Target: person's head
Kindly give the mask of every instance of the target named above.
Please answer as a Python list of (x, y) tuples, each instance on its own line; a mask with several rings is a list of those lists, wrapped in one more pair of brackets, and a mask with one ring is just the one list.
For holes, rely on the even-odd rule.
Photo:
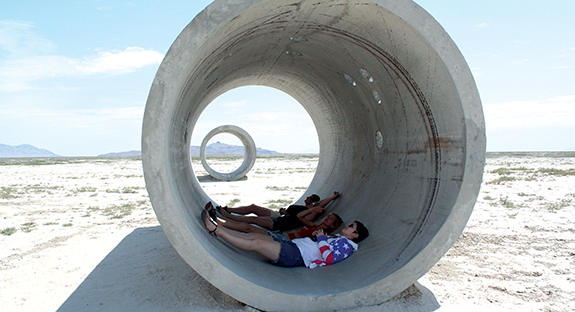
[(316, 194), (311, 194), (313, 195), (308, 196), (304, 201), (306, 204), (315, 203), (320, 201), (320, 197)]
[(338, 229), (343, 223), (343, 221), (340, 216), (334, 213), (330, 213), (323, 221), (322, 223), (322, 227), (325, 228), (325, 233), (329, 234)]
[(353, 223), (346, 225), (346, 227), (342, 230), (342, 234), (346, 237), (352, 240), (353, 242), (358, 243), (360, 242), (369, 236), (369, 233), (367, 229), (362, 223), (358, 221), (354, 221)]

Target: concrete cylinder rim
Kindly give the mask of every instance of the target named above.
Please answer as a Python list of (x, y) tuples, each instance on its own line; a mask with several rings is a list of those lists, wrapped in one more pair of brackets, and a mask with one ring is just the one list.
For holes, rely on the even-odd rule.
[[(210, 279), (210, 273), (214, 273), (213, 268), (211, 269), (206, 266), (206, 263), (190, 263), (195, 270), (211, 282), (222, 289), (227, 293), (245, 302), (247, 301), (245, 295), (238, 291), (230, 288), (225, 285), (223, 285), (221, 281)], [(146, 180), (146, 184), (153, 185), (152, 179), (162, 174), (155, 171), (153, 167), (159, 167), (151, 164), (153, 158), (158, 157), (158, 154), (154, 154), (151, 149), (143, 148), (149, 144), (150, 137), (143, 136), (142, 140), (143, 146), (142, 150), (148, 150), (145, 154), (144, 158), (146, 159), (144, 162)], [(396, 294), (392, 292), (395, 291), (387, 289), (391, 293), (380, 292), (381, 297), (375, 299), (373, 298), (370, 299), (365, 296), (361, 296), (360, 293), (367, 290), (368, 287), (362, 289), (358, 289), (349, 293), (337, 295), (341, 298), (334, 301), (341, 303), (341, 299), (346, 300), (350, 300), (354, 298), (354, 296), (360, 295), (361, 299), (355, 303), (356, 305), (373, 304), (378, 300), (384, 298), (388, 298)], [(393, 3), (390, 1), (371, 1), (380, 5), (384, 5), (395, 13), (404, 17), (406, 13), (413, 9), (419, 10), (418, 6), (410, 1), (399, 1), (399, 3)], [(478, 173), (478, 167), (482, 167), (482, 162), (481, 155), (477, 155), (475, 159), (471, 156), (466, 154), (466, 159), (470, 162), (466, 162), (465, 166), (474, 169), (468, 171), (471, 173), (464, 176), (464, 180), (476, 180), (479, 175), (480, 178), (480, 173)], [(461, 202), (463, 214), (464, 215), (471, 212), (472, 206), (469, 202), (473, 197), (474, 192), (478, 191), (478, 187), (475, 187), (475, 185), (467, 185), (469, 184), (473, 184), (476, 182), (471, 182), (463, 185), (470, 189), (470, 191), (458, 197), (458, 203)], [(192, 245), (197, 247), (202, 245), (196, 242), (188, 243), (180, 242), (177, 238), (178, 234), (168, 234), (167, 232), (168, 237), (176, 249), (186, 248), (187, 245)], [(325, 298), (315, 298), (311, 301), (307, 307), (307, 309), (312, 309), (316, 308), (320, 305), (325, 303), (329, 298)], [(445, 228), (452, 227), (456, 229), (445, 229), (439, 236), (451, 235), (455, 232), (456, 233), (463, 228), (459, 229), (460, 224), (450, 224)], [(256, 302), (253, 306), (263, 307), (267, 309), (277, 309), (278, 305), (265, 305), (269, 303), (261, 302)], [(481, 130), (481, 123), (482, 115), (475, 112), (475, 116), (465, 116), (475, 120)], [(209, 6), (208, 9), (215, 10), (221, 5), (225, 5), (226, 1), (216, 1)], [(166, 205), (165, 198), (161, 198), (156, 193), (156, 198), (153, 199), (153, 202), (156, 202), (155, 209), (157, 205), (161, 205), (162, 201)], [(152, 111), (154, 110), (153, 106), (149, 112), (148, 107), (147, 106), (146, 111), (148, 123), (154, 123), (150, 119), (153, 114)], [(199, 256), (204, 256), (211, 257), (207, 251), (202, 248), (198, 252)], [(252, 287), (255, 285), (250, 285), (252, 286), (246, 287), (251, 291), (257, 289), (263, 292), (267, 291), (261, 287)], [(466, 79), (472, 79), (470, 73), (464, 69), (463, 73), (459, 75), (467, 76)], [(249, 8), (253, 5), (261, 3), (266, 1), (253, 1), (245, 7)], [(188, 228), (190, 226), (187, 224), (177, 224), (174, 226), (184, 229)], [(165, 186), (170, 184), (170, 180), (169, 176), (163, 178)], [(292, 297), (284, 295), (286, 299), (279, 300), (284, 304), (289, 301)], [(225, 266), (217, 265), (219, 269), (227, 272), (225, 273), (230, 273)], [(178, 199), (167, 200), (169, 201), (168, 205), (173, 205), (173, 202), (179, 203)], [(208, 198), (204, 195), (200, 195), (198, 201), (204, 201)], [(239, 279), (232, 275), (232, 280), (241, 281), (241, 278)], [(450, 238), (446, 240), (453, 243), (456, 238)], [(440, 27), (438, 24), (436, 25), (432, 23), (432, 27)], [(461, 60), (454, 62), (457, 63), (462, 61), (464, 62), (463, 58), (461, 56)], [(166, 223), (166, 220), (161, 220), (160, 219), (161, 223)], [(481, 147), (477, 148), (474, 148), (481, 152)], [(413, 270), (417, 270), (416, 268), (410, 267), (409, 269)], [(438, 237), (433, 239), (446, 239), (444, 238)], [(416, 7), (409, 7), (412, 3)], [(409, 8), (402, 7), (401, 8), (401, 4), (406, 6)], [(378, 284), (385, 284), (385, 281), (380, 281), (382, 282)], [(170, 151), (170, 146), (165, 149)], [(462, 90), (466, 88), (466, 86), (462, 86)], [(415, 265), (412, 260), (411, 265), (412, 266)], [(408, 286), (410, 285), (402, 285), (398, 287)], [(465, 216), (458, 218), (466, 219)], [(476, 144), (481, 145), (482, 141)], [(475, 97), (472, 93), (470, 97)], [(158, 187), (152, 186), (150, 188), (156, 188)], [(428, 245), (428, 250), (432, 247)], [(469, 92), (473, 93), (473, 90), (469, 91)], [(150, 94), (152, 98), (152, 90)], [(174, 220), (168, 220), (171, 222)], [(202, 240), (200, 237), (198, 240)], [(369, 290), (373, 292), (373, 289)], [(399, 289), (400, 292), (403, 289)], [(162, 66), (165, 64), (163, 62)], [(468, 206), (471, 205), (471, 208)], [(413, 20), (413, 16), (411, 19)], [(466, 169), (466, 173), (468, 172)], [(146, 117), (145, 122), (146, 124)]]

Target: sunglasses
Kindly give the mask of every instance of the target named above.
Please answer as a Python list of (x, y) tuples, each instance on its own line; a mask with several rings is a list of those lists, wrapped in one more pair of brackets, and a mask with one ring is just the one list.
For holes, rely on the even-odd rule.
[(352, 233), (357, 234), (358, 234), (357, 229), (355, 224), (351, 223), (352, 224), (348, 224), (348, 227), (350, 227), (354, 229), (354, 232)]

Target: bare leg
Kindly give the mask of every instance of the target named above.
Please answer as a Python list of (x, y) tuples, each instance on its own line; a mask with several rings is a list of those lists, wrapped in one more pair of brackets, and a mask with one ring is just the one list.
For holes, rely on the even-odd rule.
[(222, 214), (225, 219), (240, 222), (255, 224), (266, 229), (272, 230), (273, 228), (273, 221), (270, 217), (254, 216), (248, 216), (231, 214), (222, 209), (223, 210), (220, 210)]
[(249, 223), (235, 221), (224, 217), (222, 218), (218, 218), (218, 225), (220, 225), (233, 230), (246, 233), (256, 233), (270, 237), (269, 236), (266, 230), (260, 227), (255, 226)]
[(232, 207), (228, 207), (227, 209), (229, 212), (242, 215), (246, 215), (251, 213), (255, 214), (259, 216), (267, 217), (271, 216), (271, 214), (272, 210), (268, 208), (259, 206), (254, 204), (248, 206)]
[(250, 239), (242, 237), (241, 236), (246, 234), (239, 233), (240, 236), (237, 236), (236, 231), (231, 230), (224, 227), (216, 227), (209, 219), (208, 221), (209, 216), (204, 220), (205, 226), (209, 231), (216, 230), (215, 234), (234, 246), (242, 250), (250, 251), (254, 251), (273, 261), (277, 261), (281, 250), (281, 243), (271, 240), (259, 238)]
[(253, 233), (237, 232), (239, 231), (231, 230), (233, 231), (229, 231), (229, 233), (235, 236), (246, 239), (262, 239), (272, 241), (274, 241), (273, 237), (267, 234)]

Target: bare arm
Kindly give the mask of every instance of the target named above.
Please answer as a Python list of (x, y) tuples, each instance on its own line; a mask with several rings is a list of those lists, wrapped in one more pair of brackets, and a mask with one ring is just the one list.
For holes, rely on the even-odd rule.
[(335, 199), (340, 196), (340, 193), (336, 191), (334, 191), (334, 195), (333, 196), (319, 201), (315, 206), (322, 207), (326, 207), (329, 203)]
[(319, 207), (315, 207), (307, 209), (302, 211), (297, 214), (298, 219), (306, 226), (316, 226), (314, 225), (316, 224), (311, 221), (316, 219), (314, 218), (321, 212), (319, 211), (323, 212), (324, 208), (317, 206)]

